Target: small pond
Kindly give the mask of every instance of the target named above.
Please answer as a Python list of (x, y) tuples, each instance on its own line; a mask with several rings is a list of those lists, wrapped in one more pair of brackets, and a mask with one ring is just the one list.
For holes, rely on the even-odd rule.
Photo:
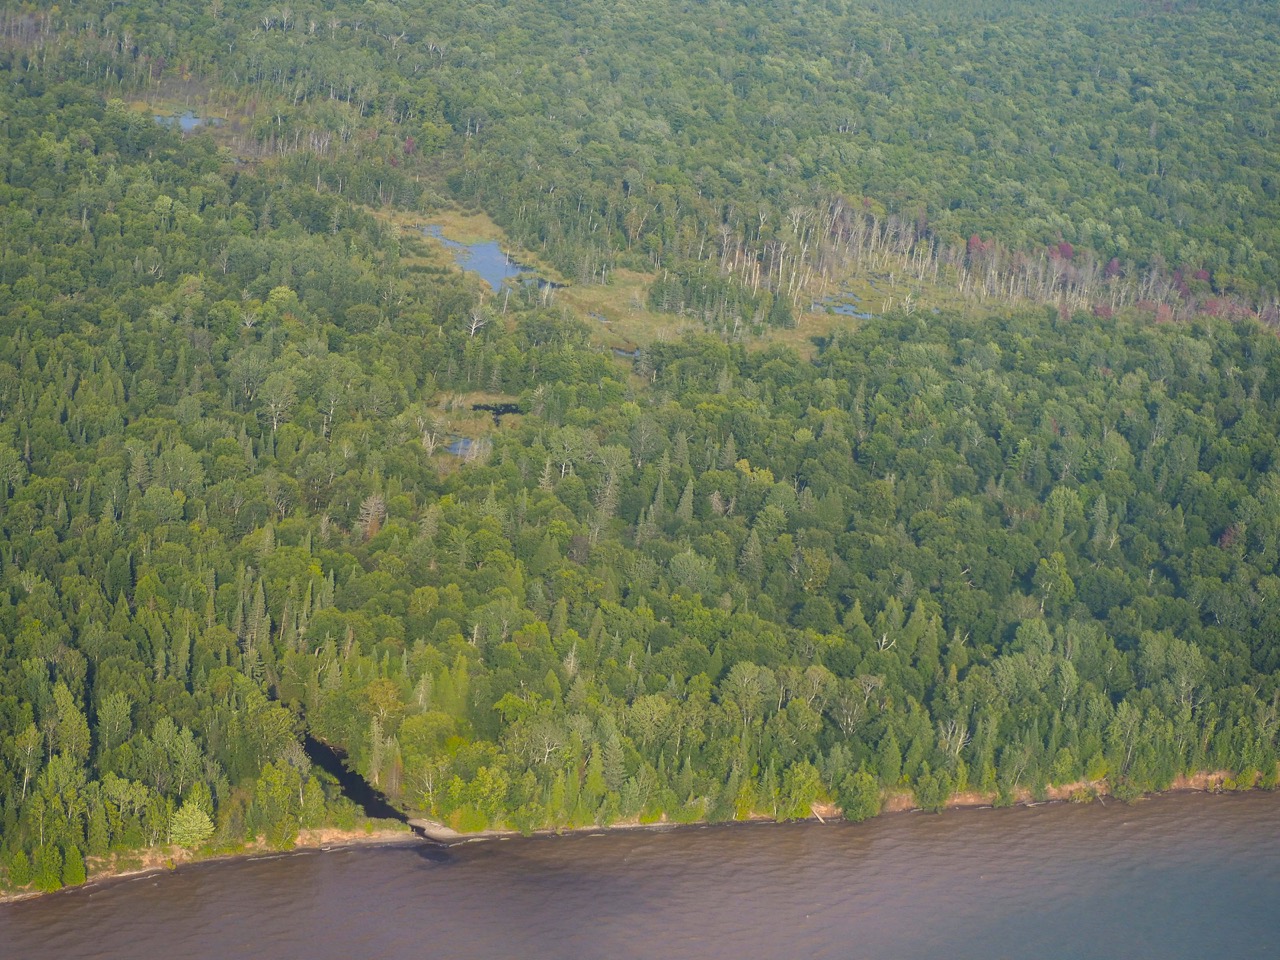
[(495, 425), (500, 425), (502, 417), (521, 413), (521, 407), (515, 403), (476, 403), (471, 406), (472, 411), (488, 412), (492, 415)]
[(423, 228), (426, 235), (439, 241), (450, 250), (457, 265), (464, 270), (476, 273), (489, 284), (494, 291), (500, 290), (505, 282), (516, 278), (528, 272), (526, 268), (504, 252), (496, 241), (469, 244), (447, 239), (439, 226), (430, 225)]
[(184, 133), (190, 133), (202, 125), (215, 126), (221, 126), (224, 121), (219, 118), (205, 118), (189, 110), (180, 114), (164, 115), (158, 115), (153, 116), (157, 122), (164, 126), (179, 128)]
[(837, 295), (829, 296), (813, 303), (812, 309), (816, 311), (833, 313), (838, 315), (861, 319), (871, 319), (872, 314), (863, 310), (860, 298), (850, 292)]

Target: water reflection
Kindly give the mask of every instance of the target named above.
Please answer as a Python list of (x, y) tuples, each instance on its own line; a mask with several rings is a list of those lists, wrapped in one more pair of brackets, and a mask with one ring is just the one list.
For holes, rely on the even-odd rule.
[(446, 238), (438, 225), (430, 225), (423, 228), (426, 235), (439, 241), (450, 250), (457, 265), (464, 270), (476, 273), (489, 284), (494, 291), (500, 290), (505, 282), (526, 273), (526, 268), (505, 254), (496, 241), (468, 244)]
[(871, 319), (872, 314), (863, 310), (860, 298), (850, 292), (837, 295), (828, 296), (814, 302), (811, 309), (820, 312), (828, 312), (843, 316), (861, 319)]
[(189, 110), (180, 114), (164, 115), (155, 114), (155, 120), (163, 126), (177, 127), (184, 133), (190, 133), (202, 125), (215, 126), (221, 126), (224, 121), (219, 118), (205, 118)]

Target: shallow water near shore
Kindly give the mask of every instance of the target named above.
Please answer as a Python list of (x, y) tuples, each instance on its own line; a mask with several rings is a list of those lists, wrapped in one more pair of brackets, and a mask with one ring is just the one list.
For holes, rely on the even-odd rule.
[(1280, 920), (1280, 796), (1251, 794), (1240, 796), (1183, 795), (1138, 803), (896, 815), (861, 824), (750, 825), (490, 841), (443, 849), (424, 844), (355, 848), (207, 864), (0, 906), (0, 953), (23, 958), (177, 956), (192, 958), (303, 956), (310, 958), (783, 958), (1128, 958), (1275, 957)]

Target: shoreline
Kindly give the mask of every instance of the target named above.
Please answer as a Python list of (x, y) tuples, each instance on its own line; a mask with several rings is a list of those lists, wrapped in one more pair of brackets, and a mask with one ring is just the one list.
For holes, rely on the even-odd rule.
[[(1046, 788), (1039, 798), (1031, 788), (1019, 788), (1011, 802), (1006, 807), (1035, 807), (1048, 804), (1067, 803), (1090, 804), (1096, 802), (1104, 806), (1107, 800), (1124, 803), (1111, 792), (1109, 782), (1105, 778), (1094, 781), (1083, 780)], [(1245, 788), (1227, 789), (1223, 784), (1234, 776), (1230, 771), (1218, 770), (1179, 776), (1164, 790), (1143, 793), (1127, 802), (1134, 803), (1150, 799), (1194, 793), (1222, 794), (1261, 791), (1255, 784)], [(967, 791), (951, 795), (943, 810), (962, 810), (994, 808), (998, 806), (999, 794)], [(922, 812), (922, 808), (915, 806), (913, 794), (909, 791), (900, 791), (886, 796), (880, 815), (888, 814)]]
[[(139, 852), (140, 864), (117, 870), (106, 867), (82, 884), (51, 892), (19, 891), (0, 894), (0, 905), (158, 875), (188, 865), (286, 856), (309, 851), (328, 851), (353, 847), (405, 845), (423, 842), (447, 848), (472, 843), (514, 839), (540, 839), (637, 831), (662, 832), (718, 826), (775, 824), (782, 823), (760, 813), (743, 820), (675, 822), (663, 819), (647, 823), (634, 820), (574, 827), (544, 828), (525, 834), (517, 830), (496, 828), (462, 834), (443, 824), (424, 818), (410, 818), (406, 829), (378, 828), (372, 830), (325, 828), (302, 831), (294, 845), (286, 849), (270, 847), (260, 841), (232, 851), (203, 856), (181, 848), (161, 847)], [(1084, 781), (1047, 788), (1041, 800), (1029, 789), (1020, 789), (1009, 807), (1032, 808), (1047, 804), (1104, 802), (1112, 797), (1104, 780), (1093, 782)], [(1130, 803), (1189, 794), (1237, 794), (1268, 792), (1256, 786), (1226, 790), (1223, 783), (1233, 776), (1230, 771), (1208, 771), (1177, 777), (1167, 789), (1137, 796)], [(968, 791), (950, 796), (942, 811), (995, 809), (998, 795)], [(923, 812), (910, 791), (896, 791), (886, 795), (879, 814), (869, 819)], [(790, 822), (826, 825), (832, 821), (845, 823), (838, 806), (826, 802), (811, 805), (812, 816)]]
[[(635, 831), (665, 832), (688, 828), (742, 824), (773, 824), (782, 822), (763, 814), (755, 814), (745, 819), (720, 821), (697, 820), (678, 822), (663, 819), (648, 823), (632, 820), (576, 827), (541, 828), (526, 834), (514, 829), (494, 828), (463, 834), (439, 822), (424, 818), (411, 818), (408, 822), (416, 834), (431, 842), (447, 847), (479, 842), (520, 838), (540, 838)], [(1034, 808), (1043, 805), (1065, 803), (1098, 803), (1105, 806), (1106, 800), (1114, 799), (1106, 780), (1075, 782), (1045, 789), (1042, 800), (1029, 788), (1020, 788), (1008, 807)], [(1179, 776), (1164, 790), (1145, 793), (1127, 802), (1134, 803), (1151, 799), (1197, 793), (1220, 794), (1267, 792), (1254, 785), (1247, 788), (1225, 789), (1224, 782), (1233, 776), (1232, 772), (1219, 770)], [(951, 795), (941, 811), (993, 809), (998, 806), (998, 794), (967, 791)], [(879, 813), (870, 819), (925, 811), (916, 805), (911, 790), (886, 793)], [(831, 803), (811, 804), (812, 816), (789, 822), (827, 824), (830, 820), (846, 823), (838, 806)]]
[(310, 851), (322, 852), (364, 846), (387, 846), (422, 842), (423, 836), (412, 829), (394, 829), (383, 827), (368, 831), (360, 829), (319, 828), (301, 831), (296, 842), (289, 848), (272, 847), (263, 842), (247, 843), (238, 849), (202, 856), (186, 848), (158, 847), (139, 851), (133, 855), (125, 854), (129, 865), (119, 870), (105, 863), (91, 873), (84, 883), (49, 892), (24, 890), (0, 893), (0, 905), (77, 891), (89, 890), (104, 885), (131, 881), (174, 871), (183, 866), (287, 856)]

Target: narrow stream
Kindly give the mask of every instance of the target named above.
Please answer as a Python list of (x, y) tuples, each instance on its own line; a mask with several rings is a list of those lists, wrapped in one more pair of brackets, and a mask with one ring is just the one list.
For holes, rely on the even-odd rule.
[(376, 819), (391, 819), (404, 823), (408, 822), (408, 816), (395, 808), (382, 793), (372, 786), (363, 778), (346, 767), (343, 761), (343, 756), (338, 750), (307, 735), (304, 742), (304, 750), (313, 763), (336, 779), (344, 795), (359, 807), (365, 816)]

